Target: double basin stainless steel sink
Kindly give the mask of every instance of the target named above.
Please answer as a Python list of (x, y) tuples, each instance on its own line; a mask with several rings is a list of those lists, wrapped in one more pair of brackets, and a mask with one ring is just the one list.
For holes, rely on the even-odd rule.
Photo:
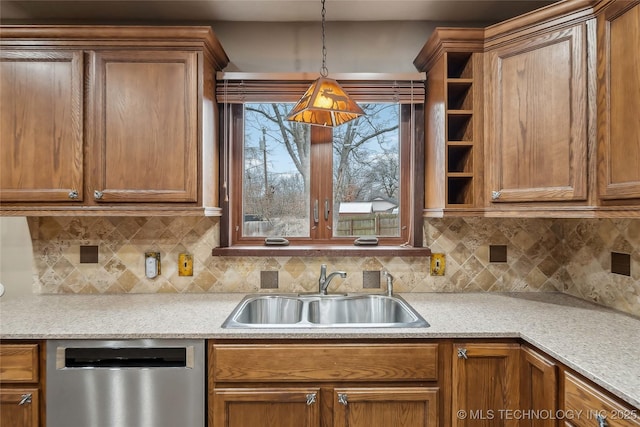
[(223, 328), (351, 328), (355, 327), (402, 328), (429, 327), (428, 323), (401, 297), (395, 296), (368, 294), (340, 295), (271, 294), (267, 295), (249, 295), (242, 300), (222, 325)]

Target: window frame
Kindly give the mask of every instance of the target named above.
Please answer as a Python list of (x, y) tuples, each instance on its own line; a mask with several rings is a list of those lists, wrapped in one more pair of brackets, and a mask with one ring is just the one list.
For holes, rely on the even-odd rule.
[[(313, 205), (316, 198), (320, 201), (328, 198), (333, 209), (333, 173), (326, 174), (333, 162), (332, 127), (311, 126), (310, 219), (310, 237), (289, 237), (290, 248), (310, 249), (353, 248), (367, 252), (375, 248), (422, 248), (422, 215), (424, 200), (424, 81), (411, 81), (411, 94), (407, 95), (405, 88), (404, 103), (399, 99), (396, 81), (396, 89), (372, 94), (371, 81), (341, 83), (357, 102), (400, 103), (399, 133), (400, 137), (400, 195), (399, 200), (401, 228), (399, 237), (379, 237), (378, 246), (370, 247), (354, 246), (355, 237), (333, 236), (333, 212), (325, 220), (321, 214), (319, 222), (314, 228)], [(310, 84), (310, 82), (289, 82), (281, 81), (276, 84), (289, 95), (269, 99), (269, 94), (273, 94), (272, 82), (264, 83), (265, 91), (261, 94), (260, 83), (252, 82), (252, 90), (261, 95), (245, 95), (229, 104), (225, 95), (226, 83), (222, 95), (219, 84), (218, 98), (220, 114), (220, 189), (222, 214), (220, 234), (221, 248), (262, 248), (269, 251), (280, 250), (284, 247), (264, 246), (264, 237), (242, 236), (243, 215), (242, 208), (242, 197), (244, 170), (244, 103), (294, 102), (301, 92), (296, 88)], [(388, 88), (394, 87), (394, 82), (377, 81), (373, 84)], [(416, 94), (417, 103), (413, 99), (414, 84), (423, 89)], [(325, 171), (325, 178), (319, 181), (320, 171)], [(416, 134), (411, 136), (412, 128)], [(406, 102), (409, 95), (411, 102)]]

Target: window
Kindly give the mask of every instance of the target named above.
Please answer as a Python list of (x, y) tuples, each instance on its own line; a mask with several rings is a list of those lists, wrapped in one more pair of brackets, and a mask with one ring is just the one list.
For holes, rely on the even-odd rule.
[(365, 116), (335, 128), (308, 125), (287, 121), (286, 116), (308, 83), (253, 82), (248, 91), (244, 82), (235, 84), (230, 90), (228, 81), (217, 93), (226, 100), (221, 109), (224, 145), (222, 174), (223, 194), (228, 196), (228, 223), (223, 222), (221, 241), (230, 245), (262, 245), (266, 237), (282, 237), (294, 244), (353, 244), (355, 239), (366, 236), (377, 236), (380, 245), (414, 244), (415, 232), (421, 232), (411, 221), (419, 219), (414, 214), (416, 203), (422, 209), (422, 184), (421, 165), (415, 162), (416, 141), (423, 135), (423, 104), (424, 89), (418, 92), (410, 82), (400, 85), (396, 82), (358, 83), (342, 84), (366, 112)]

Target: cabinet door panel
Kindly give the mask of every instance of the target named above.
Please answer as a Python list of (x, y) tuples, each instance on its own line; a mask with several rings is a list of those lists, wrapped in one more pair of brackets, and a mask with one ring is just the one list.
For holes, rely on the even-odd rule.
[(383, 426), (412, 427), (434, 427), (438, 425), (437, 408), (437, 401), (438, 389), (421, 387), (398, 387), (370, 388), (339, 388), (334, 390), (334, 427), (360, 427)]
[(453, 373), (452, 426), (457, 427), (514, 427), (518, 426), (518, 420), (501, 415), (507, 410), (517, 410), (519, 403), (519, 344), (486, 344), (458, 343), (454, 345), (453, 364)]
[(598, 69), (598, 108), (599, 192), (602, 199), (623, 199), (640, 198), (640, 52), (638, 48), (640, 37), (640, 1), (619, 1), (614, 3), (599, 16), (597, 21)]
[(92, 150), (96, 169), (91, 189), (101, 193), (95, 200), (99, 202), (196, 202), (198, 190), (197, 184), (198, 172), (198, 102), (197, 53), (176, 51), (105, 51), (92, 54), (93, 88), (90, 97), (94, 114)]
[(587, 120), (586, 97), (587, 91), (585, 37), (584, 25), (571, 28), (558, 31), (536, 38), (510, 44), (489, 53), (488, 130), (490, 181), (489, 188), (494, 202), (560, 201), (587, 200)]
[(213, 420), (209, 419), (209, 424), (218, 427), (320, 427), (320, 388), (234, 388), (232, 389), (214, 389), (213, 394)]
[[(557, 395), (557, 368), (554, 362), (546, 358), (540, 354), (529, 348), (523, 346), (521, 356), (521, 397), (520, 406), (522, 410), (527, 411), (531, 410), (537, 413), (544, 413), (555, 414), (557, 409), (557, 404), (558, 400)], [(556, 420), (551, 417), (531, 417), (519, 421), (522, 427), (528, 426), (533, 427), (556, 427)]]
[[(609, 397), (602, 392), (597, 387), (582, 380), (568, 372), (565, 371), (563, 381), (563, 396), (564, 406), (562, 409), (568, 413), (575, 414), (575, 419), (569, 421), (572, 427), (587, 427), (603, 425), (609, 427), (640, 427), (640, 421), (637, 409), (630, 408)], [(604, 425), (600, 423), (599, 420), (604, 421)]]
[(39, 397), (38, 390), (34, 388), (16, 389), (0, 389), (0, 426), (23, 427), (39, 427)]
[[(0, 58), (0, 202), (44, 202), (81, 201), (83, 186), (83, 55), (81, 51), (33, 51), (1, 50)], [(69, 196), (73, 191), (77, 196)]]

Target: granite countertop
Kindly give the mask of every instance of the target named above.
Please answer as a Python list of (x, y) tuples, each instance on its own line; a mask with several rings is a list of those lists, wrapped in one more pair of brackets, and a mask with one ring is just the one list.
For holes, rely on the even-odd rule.
[(360, 328), (352, 329), (222, 329), (221, 324), (244, 296), (240, 294), (211, 294), (34, 295), (0, 300), (0, 337), (4, 339), (119, 339), (142, 338), (287, 338), (291, 339), (406, 338), (521, 338), (636, 407), (640, 407), (640, 320), (567, 295), (555, 293), (466, 293), (462, 294), (440, 293), (417, 293), (399, 294), (408, 302), (431, 324), (430, 328), (402, 329)]

